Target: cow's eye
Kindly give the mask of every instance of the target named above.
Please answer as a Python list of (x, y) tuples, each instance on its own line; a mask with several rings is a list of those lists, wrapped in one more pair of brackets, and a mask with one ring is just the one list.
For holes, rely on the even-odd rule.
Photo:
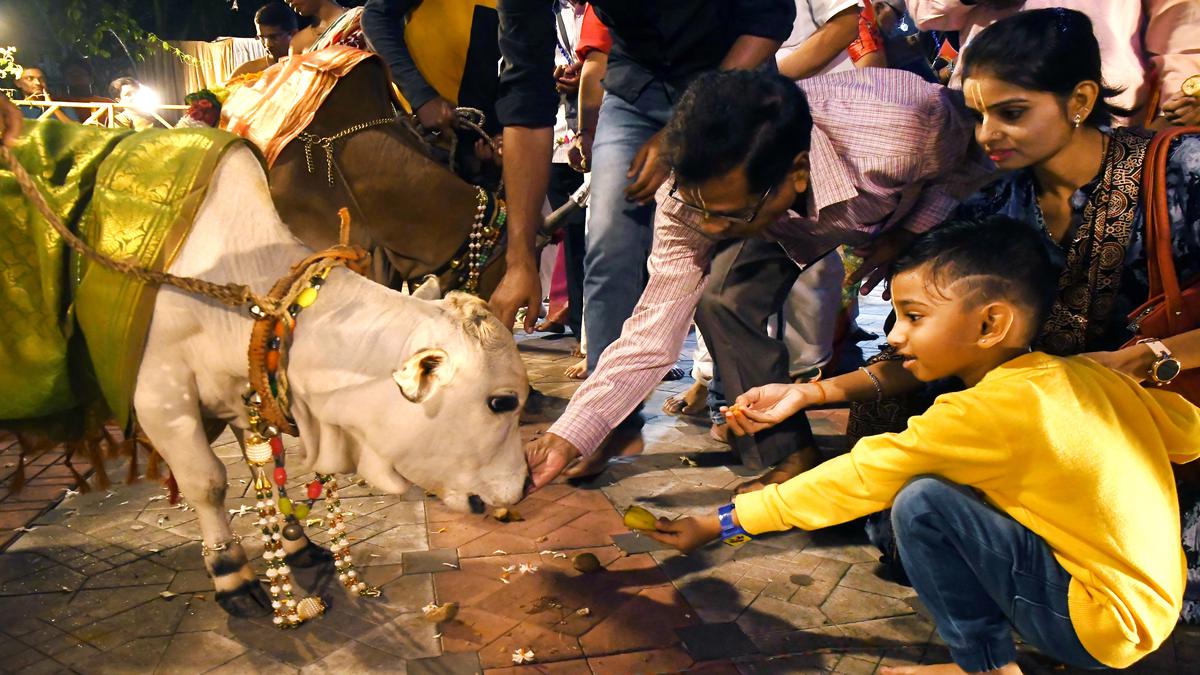
[(502, 395), (492, 396), (488, 398), (488, 406), (491, 411), (495, 413), (504, 413), (516, 410), (520, 405), (518, 396), (510, 394), (506, 395)]

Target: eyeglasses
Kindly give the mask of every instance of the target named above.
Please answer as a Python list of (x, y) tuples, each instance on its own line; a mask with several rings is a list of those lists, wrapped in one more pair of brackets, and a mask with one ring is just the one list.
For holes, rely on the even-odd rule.
[(673, 177), (671, 187), (668, 193), (668, 197), (678, 204), (699, 214), (705, 219), (723, 219), (744, 224), (748, 224), (756, 219), (761, 209), (775, 188), (774, 184), (764, 191), (753, 208), (748, 211), (744, 211), (740, 213), (727, 213), (713, 212), (702, 206), (697, 206), (685, 201), (678, 196), (678, 184), (677, 179)]

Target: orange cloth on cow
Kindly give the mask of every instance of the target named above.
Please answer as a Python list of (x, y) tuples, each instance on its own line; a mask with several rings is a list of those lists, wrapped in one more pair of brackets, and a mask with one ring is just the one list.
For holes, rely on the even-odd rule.
[(375, 54), (340, 45), (335, 45), (313, 52), (289, 57), (269, 68), (252, 84), (235, 89), (222, 106), (221, 128), (248, 139), (261, 150), (269, 167), (273, 164), (284, 147), (298, 136), (312, 121), (316, 113), (340, 78), (367, 59), (379, 59)]

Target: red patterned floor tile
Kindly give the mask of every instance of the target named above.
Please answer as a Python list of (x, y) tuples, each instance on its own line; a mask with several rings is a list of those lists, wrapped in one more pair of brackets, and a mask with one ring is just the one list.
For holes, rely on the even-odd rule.
[(521, 623), (478, 651), (482, 668), (512, 667), (512, 654), (519, 648), (533, 651), (539, 664), (582, 658), (583, 654), (578, 640), (572, 637), (557, 633), (529, 623)]
[(609, 535), (578, 529), (568, 525), (547, 534), (538, 544), (548, 549), (559, 550), (564, 550), (604, 546), (609, 546), (613, 543)]
[(428, 527), (431, 549), (448, 548), (458, 548), (487, 534), (489, 530), (476, 525), (458, 521), (445, 521), (438, 523), (429, 523)]
[(614, 508), (605, 495), (598, 490), (581, 490), (577, 489), (556, 500), (559, 505), (575, 507), (587, 511), (614, 511)]
[(667, 585), (643, 590), (597, 626), (579, 639), (589, 657), (638, 650), (654, 649), (677, 645), (680, 641), (673, 630), (678, 627), (695, 624), (697, 620), (694, 613), (674, 587)]
[(473, 652), (478, 651), (515, 627), (520, 621), (465, 606), (461, 607), (455, 620), (439, 625), (439, 630), (442, 634), (442, 646), (444, 652)]
[(460, 558), (492, 556), (494, 551), (501, 550), (511, 553), (535, 553), (540, 550), (539, 545), (531, 538), (511, 534), (501, 531), (492, 531), (460, 547), (459, 552)]
[(570, 527), (595, 533), (599, 535), (609, 535), (625, 533), (629, 531), (623, 524), (621, 516), (614, 510), (592, 511), (570, 522)]
[(610, 656), (593, 657), (588, 659), (588, 663), (594, 675), (628, 675), (648, 673), (667, 673), (681, 671), (693, 666), (693, 660), (684, 649), (677, 647), (666, 649), (648, 650)]
[(499, 590), (505, 585), (499, 579), (499, 573), (490, 577), (458, 571), (440, 573), (433, 575), (437, 597), (440, 602), (458, 602), (462, 607), (467, 607)]
[(538, 663), (530, 665), (488, 669), (484, 671), (485, 675), (593, 675), (585, 660), (581, 659), (562, 661), (544, 664)]

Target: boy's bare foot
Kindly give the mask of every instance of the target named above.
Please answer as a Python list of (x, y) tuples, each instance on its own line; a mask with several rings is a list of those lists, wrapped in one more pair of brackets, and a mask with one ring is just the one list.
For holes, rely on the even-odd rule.
[(571, 379), (582, 380), (587, 378), (589, 374), (586, 358), (565, 369), (564, 373), (566, 377)]
[(713, 423), (710, 429), (710, 438), (724, 444), (729, 444), (728, 436), (729, 432), (727, 425)]
[(782, 483), (818, 465), (822, 461), (819, 453), (814, 446), (807, 446), (789, 455), (779, 464), (758, 478), (742, 483), (735, 488), (736, 495), (763, 489), (766, 485)]
[(644, 449), (644, 440), (640, 428), (628, 430), (617, 429), (613, 431), (603, 445), (589, 457), (582, 458), (564, 471), (562, 475), (570, 479), (585, 479), (598, 475), (604, 471), (610, 459), (641, 454)]
[[(881, 675), (967, 675), (965, 671), (953, 663), (948, 664), (917, 665), (909, 666), (887, 666), (880, 669)], [(1015, 661), (995, 670), (983, 671), (988, 675), (1022, 675), (1022, 671)]]
[(706, 400), (708, 392), (708, 387), (696, 381), (689, 389), (684, 392), (670, 396), (664, 402), (663, 409), (665, 413), (673, 415), (700, 415), (707, 410)]

